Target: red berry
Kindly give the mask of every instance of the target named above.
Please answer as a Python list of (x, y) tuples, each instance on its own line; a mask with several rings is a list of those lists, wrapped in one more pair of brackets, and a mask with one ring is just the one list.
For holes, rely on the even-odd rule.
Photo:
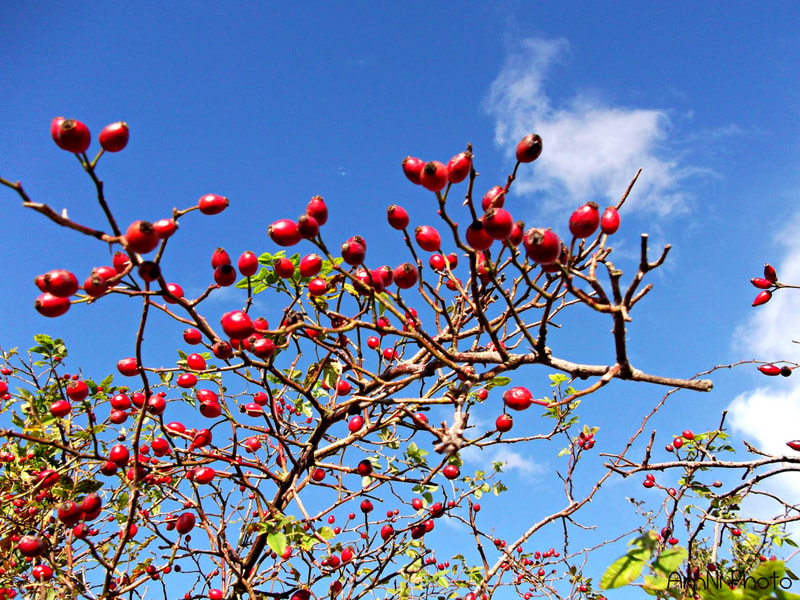
[(229, 255), (224, 248), (219, 247), (214, 250), (212, 254), (211, 263), (211, 267), (215, 269), (223, 265), (230, 265), (232, 261)]
[(237, 276), (236, 269), (230, 263), (216, 268), (214, 272), (214, 280), (219, 286), (226, 287), (232, 285), (236, 282)]
[(503, 432), (507, 432), (512, 428), (513, 424), (513, 417), (510, 415), (505, 413), (497, 417), (496, 422), (496, 427), (498, 431)]
[(420, 175), (420, 184), (427, 189), (436, 192), (444, 188), (448, 182), (448, 176), (447, 167), (439, 161), (430, 161), (424, 165)]
[(523, 244), (526, 250), (527, 256), (532, 260), (541, 264), (548, 264), (556, 261), (559, 257), (561, 253), (561, 242), (557, 235), (550, 229), (532, 228), (525, 232), (523, 239)]
[(296, 222), (288, 219), (280, 219), (268, 227), (268, 234), (272, 241), (281, 246), (286, 247), (296, 245), (302, 238)]
[(242, 276), (247, 277), (255, 275), (259, 268), (258, 258), (256, 254), (251, 251), (245, 251), (239, 258), (237, 262), (238, 269)]
[(501, 208), (504, 206), (505, 194), (505, 189), (500, 186), (494, 186), (484, 195), (481, 202), (482, 208), (485, 211), (492, 207)]
[(767, 263), (765, 263), (764, 268), (764, 278), (772, 283), (776, 283), (778, 279), (776, 271), (774, 267)]
[(444, 271), (445, 267), (446, 261), (445, 257), (441, 254), (432, 254), (429, 259), (429, 264), (431, 268), (435, 271)]
[(426, 163), (420, 159), (409, 156), (407, 156), (401, 163), (404, 172), (407, 178), (413, 183), (420, 185), (421, 183), (421, 173)]
[(112, 262), (113, 266), (115, 270), (118, 274), (123, 272), (127, 270), (130, 265), (130, 257), (124, 252), (119, 250), (113, 255)]
[(764, 304), (768, 302), (772, 297), (772, 293), (768, 290), (764, 290), (757, 295), (752, 304), (753, 307), (759, 306)]
[(221, 325), (226, 335), (232, 339), (239, 340), (245, 339), (253, 333), (254, 329), (252, 321), (245, 311), (233, 311), (224, 314), (221, 320)]
[(503, 208), (495, 207), (490, 207), (485, 213), (481, 219), (485, 232), (495, 240), (505, 240), (510, 236), (514, 227), (514, 222), (510, 213)]
[(174, 299), (166, 294), (164, 294), (164, 301), (168, 303), (173, 304), (177, 303), (177, 299), (182, 299), (184, 296), (184, 292), (181, 286), (177, 284), (173, 283), (167, 283), (166, 287), (168, 292), (172, 295), (176, 299)]
[(111, 448), (108, 459), (119, 467), (124, 468), (129, 463), (130, 454), (127, 448), (121, 444), (117, 444)]
[(761, 365), (757, 368), (761, 373), (770, 376), (776, 376), (780, 374), (781, 370), (780, 368), (774, 365), (770, 364), (766, 364), (765, 365)]
[(273, 266), (276, 273), (279, 277), (286, 279), (293, 277), (295, 270), (294, 263), (290, 259), (286, 258), (280, 258), (276, 259)]
[(110, 124), (103, 128), (99, 135), (99, 142), (102, 148), (107, 152), (118, 152), (125, 148), (129, 140), (129, 127), (123, 120), (115, 123)]
[(222, 340), (218, 340), (212, 347), (212, 351), (214, 356), (222, 360), (226, 360), (232, 356), (233, 350), (231, 346), (228, 342)]
[(298, 230), (303, 238), (308, 239), (314, 239), (319, 233), (319, 224), (315, 218), (306, 214), (299, 217), (297, 222)]
[(176, 383), (179, 387), (186, 389), (186, 388), (190, 388), (195, 386), (198, 380), (196, 375), (189, 373), (184, 373), (177, 378)]
[(304, 256), (299, 263), (299, 269), (301, 277), (305, 278), (308, 277), (312, 277), (316, 275), (321, 271), (323, 260), (321, 256), (315, 253)]
[(306, 214), (309, 216), (314, 218), (319, 226), (326, 224), (328, 217), (328, 210), (326, 204), (321, 196), (313, 196), (309, 202), (306, 209)]
[(467, 151), (456, 155), (448, 161), (447, 169), (448, 179), (449, 183), (456, 184), (462, 182), (469, 175), (472, 164), (472, 153)]
[(380, 339), (376, 336), (370, 336), (367, 340), (367, 344), (369, 348), (374, 350), (380, 347)]
[(197, 371), (202, 371), (206, 369), (206, 362), (202, 355), (195, 353), (189, 354), (186, 358), (187, 367), (192, 370)]
[(157, 231), (150, 222), (140, 220), (132, 223), (128, 228), (125, 235), (127, 245), (131, 250), (140, 254), (146, 254), (153, 250), (159, 245), (160, 239)]
[(62, 269), (56, 269), (47, 273), (42, 277), (41, 284), (43, 288), (42, 291), (47, 292), (59, 298), (67, 298), (75, 294), (78, 289), (78, 281), (74, 274), (69, 271)]
[(157, 233), (160, 239), (167, 239), (173, 235), (178, 229), (178, 224), (172, 219), (161, 219), (153, 223), (153, 226)]
[(69, 402), (63, 399), (52, 402), (50, 406), (50, 412), (53, 416), (58, 417), (63, 417), (67, 415), (71, 412), (71, 406)]
[(203, 215), (215, 215), (220, 213), (226, 209), (229, 204), (229, 200), (225, 197), (215, 194), (207, 194), (198, 199), (198, 208)]
[(211, 482), (214, 478), (216, 474), (215, 470), (210, 467), (200, 467), (194, 470), (193, 476), (193, 480), (198, 483), (203, 484), (207, 484)]
[(403, 289), (408, 289), (416, 285), (418, 278), (418, 272), (415, 266), (410, 263), (403, 263), (396, 268), (393, 272), (393, 279), (398, 288)]
[(364, 477), (369, 476), (373, 471), (373, 466), (371, 462), (367, 459), (363, 459), (363, 460), (359, 462), (357, 469), (358, 474)]
[(381, 527), (380, 534), (383, 541), (387, 541), (393, 537), (395, 532), (391, 524), (387, 524)]
[(482, 222), (476, 221), (468, 226), (465, 236), (468, 245), (474, 249), (480, 251), (488, 249), (494, 241), (494, 239), (485, 229)]
[(612, 206), (605, 208), (600, 219), (600, 226), (601, 230), (604, 234), (611, 235), (615, 233), (619, 229), (620, 223), (620, 216), (616, 208)]
[(600, 217), (597, 204), (593, 202), (589, 202), (574, 211), (569, 220), (569, 228), (572, 235), (578, 238), (586, 238), (595, 233), (600, 223)]
[(362, 512), (366, 514), (370, 512), (374, 509), (374, 507), (371, 501), (367, 499), (364, 499), (360, 504), (360, 508)]
[[(90, 133), (86, 125), (79, 121), (71, 119), (65, 119), (58, 122), (55, 139), (57, 145), (64, 150), (74, 153), (82, 153), (86, 151), (90, 145), (91, 137)], [(52, 123), (51, 125), (51, 134), (52, 132)]]
[(353, 236), (341, 246), (341, 253), (344, 260), (348, 265), (355, 266), (362, 264), (364, 262), (366, 251), (366, 241), (360, 236)]
[(541, 155), (542, 149), (542, 138), (537, 134), (529, 134), (522, 139), (518, 144), (516, 150), (516, 157), (519, 162), (524, 163), (529, 163), (534, 161)]
[(143, 261), (137, 268), (137, 273), (144, 281), (149, 282), (156, 281), (161, 274), (160, 266), (156, 263), (152, 261)]
[(186, 343), (191, 345), (195, 345), (199, 344), (202, 340), (202, 336), (201, 332), (197, 329), (193, 328), (186, 328), (183, 333), (183, 338)]
[(504, 392), (503, 397), (504, 403), (511, 409), (520, 411), (529, 408), (533, 401), (532, 393), (525, 387), (514, 387)]
[(762, 278), (751, 278), (751, 284), (756, 288), (765, 290), (771, 288), (773, 284), (769, 280)]
[[(349, 394), (352, 388), (351, 384), (345, 380), (341, 379), (338, 382), (336, 387), (338, 396), (343, 396)], [(356, 419), (356, 417), (353, 418)]]
[(38, 296), (34, 304), (35, 309), (42, 315), (46, 317), (52, 318), (60, 316), (66, 313), (69, 309), (71, 305), (69, 298), (62, 298), (54, 296), (49, 293), (45, 293)]
[(311, 477), (314, 481), (319, 482), (323, 480), (325, 476), (325, 472), (324, 469), (317, 467), (312, 472)]
[(800, 440), (793, 440), (786, 443), (786, 445), (790, 448), (796, 451), (800, 451)]
[(107, 281), (96, 272), (96, 270), (93, 270), (89, 277), (85, 281), (83, 285), (83, 289), (87, 296), (93, 298), (97, 298), (105, 294), (109, 288)]
[(348, 430), (352, 433), (356, 433), (362, 429), (363, 425), (363, 418), (359, 415), (354, 415), (348, 423)]
[(23, 535), (17, 543), (17, 548), (22, 555), (26, 557), (37, 557), (44, 553), (47, 549), (48, 544), (41, 538), (35, 535)]
[(309, 294), (313, 297), (318, 297), (324, 295), (327, 291), (328, 287), (327, 280), (320, 278), (315, 278), (308, 282), (307, 286)]
[(682, 437), (687, 440), (694, 440), (694, 435), (692, 431), (690, 430), (684, 430), (682, 433)]
[(443, 475), (447, 478), (452, 480), (457, 478), (461, 474), (457, 466), (452, 464), (449, 464), (444, 466), (442, 470)]
[(682, 447), (683, 443), (683, 439), (679, 437), (675, 437), (673, 441), (673, 444), (672, 444), (675, 449), (678, 449)]
[(76, 402), (81, 402), (88, 396), (90, 391), (88, 386), (83, 380), (74, 380), (69, 382), (66, 388), (66, 395), (72, 400)]
[(176, 521), (175, 526), (177, 532), (181, 534), (187, 534), (194, 528), (196, 521), (194, 514), (188, 512), (180, 515)]
[(393, 204), (388, 207), (387, 212), (387, 218), (390, 225), (397, 230), (403, 230), (408, 226), (410, 219), (406, 210), (399, 206)]
[(441, 240), (440, 235), (434, 227), (423, 225), (415, 228), (415, 238), (419, 246), (424, 250), (430, 252), (439, 252), (441, 245)]

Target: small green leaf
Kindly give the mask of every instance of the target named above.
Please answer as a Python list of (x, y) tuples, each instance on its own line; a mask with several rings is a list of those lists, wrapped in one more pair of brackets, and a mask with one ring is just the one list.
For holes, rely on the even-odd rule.
[(269, 548), (280, 556), (284, 553), (287, 545), (287, 541), (285, 536), (281, 531), (276, 533), (272, 533), (267, 536), (267, 541)]
[(601, 589), (612, 589), (628, 585), (637, 579), (641, 573), (646, 561), (650, 559), (651, 554), (650, 550), (645, 548), (634, 548), (625, 555), (616, 560), (606, 571), (601, 578)]
[(685, 547), (676, 546), (667, 550), (664, 550), (652, 564), (654, 570), (663, 575), (668, 575), (677, 571), (681, 564), (688, 558), (688, 553)]

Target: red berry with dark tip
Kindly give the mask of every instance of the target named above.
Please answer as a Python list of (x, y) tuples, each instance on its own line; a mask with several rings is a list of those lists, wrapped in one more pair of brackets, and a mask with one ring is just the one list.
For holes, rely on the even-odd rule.
[(319, 226), (326, 224), (328, 217), (328, 209), (322, 197), (320, 196), (314, 196), (309, 202), (306, 209), (306, 214), (309, 216), (314, 218)]
[(537, 134), (529, 134), (522, 139), (518, 144), (516, 150), (516, 158), (521, 163), (529, 163), (534, 161), (542, 154), (542, 138)]
[(589, 202), (584, 205), (573, 212), (569, 220), (569, 228), (572, 235), (578, 238), (586, 238), (595, 233), (600, 224), (600, 216), (597, 204), (593, 202)]
[(532, 260), (541, 264), (548, 264), (557, 260), (561, 253), (561, 242), (558, 236), (550, 229), (532, 228), (527, 231), (523, 237), (523, 244), (526, 250), (527, 256)]
[(522, 243), (524, 234), (524, 221), (516, 221), (512, 227), (512, 230), (508, 238), (503, 240), (503, 246), (513, 246), (515, 247)]
[(410, 156), (406, 156), (401, 163), (405, 176), (413, 183), (420, 185), (421, 183), (421, 173), (425, 165), (425, 161)]
[(276, 274), (280, 277), (286, 279), (293, 277), (295, 270), (294, 263), (290, 259), (286, 258), (280, 258), (276, 259), (273, 266)]
[(140, 220), (132, 223), (128, 228), (125, 235), (127, 246), (132, 250), (140, 254), (146, 254), (153, 250), (159, 245), (160, 239), (157, 231), (150, 222)]
[(161, 274), (160, 266), (156, 263), (152, 261), (142, 261), (137, 268), (138, 275), (146, 282), (152, 282), (158, 279)]
[(297, 244), (302, 238), (296, 222), (288, 219), (280, 219), (268, 227), (268, 234), (272, 241), (280, 246), (289, 247)]
[(468, 226), (465, 236), (468, 245), (474, 249), (480, 251), (488, 249), (493, 244), (494, 239), (485, 229), (483, 225), (480, 221), (476, 221)]
[(74, 274), (69, 271), (62, 269), (55, 269), (45, 274), (42, 279), (43, 291), (47, 292), (55, 296), (62, 298), (67, 298), (75, 294), (78, 289), (78, 281)]
[(297, 226), (301, 236), (306, 239), (314, 239), (319, 233), (319, 229), (320, 227), (318, 222), (314, 217), (307, 215), (301, 215), (298, 219)]
[(116, 152), (120, 151), (126, 147), (129, 140), (129, 127), (125, 121), (120, 121), (115, 123), (110, 124), (103, 128), (99, 135), (99, 142), (102, 148), (107, 152)]
[(398, 288), (403, 289), (408, 289), (416, 285), (418, 278), (418, 272), (415, 266), (410, 263), (403, 263), (394, 270), (393, 275), (393, 279)]
[(65, 314), (69, 309), (71, 305), (69, 298), (63, 298), (55, 296), (49, 293), (45, 293), (38, 296), (34, 304), (35, 309), (42, 315), (49, 318), (53, 318)]
[(513, 417), (510, 415), (505, 413), (497, 417), (495, 425), (498, 431), (502, 432), (506, 432), (512, 429), (513, 423)]
[(198, 208), (203, 215), (215, 215), (220, 213), (226, 209), (229, 204), (229, 200), (225, 197), (215, 194), (206, 194), (199, 199), (198, 204)]
[(88, 386), (83, 380), (73, 380), (68, 383), (66, 387), (66, 395), (72, 400), (76, 402), (81, 402), (89, 395), (90, 391)]
[(353, 236), (341, 246), (341, 253), (344, 260), (348, 265), (355, 266), (362, 264), (365, 258), (366, 250), (366, 241), (360, 236)]
[(448, 176), (447, 167), (439, 161), (429, 161), (423, 168), (420, 175), (420, 184), (428, 190), (436, 192), (444, 188), (448, 182)]
[(505, 240), (510, 236), (514, 227), (514, 222), (510, 213), (502, 208), (490, 207), (485, 213), (481, 219), (485, 232), (495, 240)]
[(425, 225), (415, 228), (415, 238), (419, 246), (424, 250), (431, 252), (436, 252), (440, 250), (441, 244), (441, 240), (439, 232), (433, 227)]
[(410, 219), (406, 210), (397, 205), (390, 205), (387, 210), (387, 218), (390, 225), (397, 230), (404, 230), (409, 224)]
[(775, 268), (770, 265), (767, 262), (764, 266), (764, 278), (772, 283), (776, 283), (778, 279), (777, 274)]
[(769, 280), (762, 278), (751, 278), (751, 284), (755, 287), (759, 289), (770, 289), (773, 284)]
[(113, 256), (112, 260), (112, 264), (115, 270), (118, 274), (124, 272), (130, 265), (130, 258), (125, 252), (118, 250)]
[(473, 156), (471, 152), (465, 151), (456, 155), (448, 161), (447, 169), (448, 179), (449, 183), (456, 184), (462, 182), (469, 174), (471, 169)]
[(74, 153), (82, 153), (86, 151), (90, 145), (91, 137), (90, 133), (86, 125), (79, 121), (72, 119), (64, 119), (59, 122), (57, 127), (55, 139), (57, 145), (64, 150)]
[(772, 293), (768, 290), (764, 290), (757, 295), (752, 304), (753, 307), (759, 306), (767, 303), (772, 297)]
[(620, 223), (620, 216), (617, 209), (611, 205), (605, 209), (600, 218), (600, 226), (601, 230), (604, 234), (611, 235), (615, 233), (619, 229)]

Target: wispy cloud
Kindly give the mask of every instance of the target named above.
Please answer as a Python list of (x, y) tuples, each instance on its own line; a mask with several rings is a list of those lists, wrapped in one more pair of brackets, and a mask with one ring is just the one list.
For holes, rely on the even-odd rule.
[(547, 76), (570, 50), (566, 40), (528, 39), (519, 44), (507, 57), (501, 72), (492, 84), (483, 106), (495, 120), (495, 142), (512, 155), (517, 141), (529, 133), (536, 132), (543, 137), (544, 151), (533, 169), (520, 169), (515, 187), (518, 194), (547, 196), (549, 206), (557, 210), (590, 200), (608, 204), (616, 203), (639, 168), (645, 171), (629, 201), (628, 209), (645, 209), (663, 215), (686, 210), (689, 198), (679, 184), (693, 170), (657, 156), (671, 127), (667, 112), (658, 109), (614, 107), (593, 96), (579, 93), (563, 103), (554, 103), (547, 91)]
[(480, 450), (474, 447), (467, 447), (461, 451), (460, 456), (467, 464), (478, 465), (480, 469), (491, 472), (493, 463), (498, 462), (503, 463), (503, 472), (515, 471), (519, 474), (528, 477), (534, 477), (545, 472), (544, 466), (532, 459), (527, 458), (522, 454), (505, 447)]

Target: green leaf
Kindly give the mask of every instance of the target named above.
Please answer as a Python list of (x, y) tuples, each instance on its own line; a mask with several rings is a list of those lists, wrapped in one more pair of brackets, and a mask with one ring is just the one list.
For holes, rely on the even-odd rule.
[(630, 551), (625, 555), (616, 560), (606, 571), (602, 576), (600, 585), (601, 589), (614, 589), (631, 583), (639, 577), (646, 562), (651, 557), (651, 550), (639, 547)]
[(52, 348), (53, 344), (53, 341), (51, 337), (45, 334), (35, 334), (34, 339), (39, 345)]
[(89, 479), (81, 479), (75, 486), (73, 492), (76, 495), (87, 494), (98, 491), (103, 488), (103, 483), (95, 480)]
[(287, 541), (285, 536), (281, 531), (276, 533), (272, 533), (267, 536), (267, 541), (269, 548), (280, 556), (284, 553), (287, 545)]
[(644, 587), (645, 591), (662, 591), (667, 589), (670, 581), (666, 578), (661, 576), (656, 576), (646, 575), (644, 579), (645, 579)]
[(332, 528), (328, 527), (324, 527), (317, 531), (322, 538), (323, 536), (323, 539), (328, 540), (332, 539), (335, 535), (335, 534)]
[(684, 547), (677, 546), (663, 551), (653, 563), (652, 566), (659, 574), (667, 576), (671, 573), (677, 572), (678, 568), (688, 558), (688, 552)]

